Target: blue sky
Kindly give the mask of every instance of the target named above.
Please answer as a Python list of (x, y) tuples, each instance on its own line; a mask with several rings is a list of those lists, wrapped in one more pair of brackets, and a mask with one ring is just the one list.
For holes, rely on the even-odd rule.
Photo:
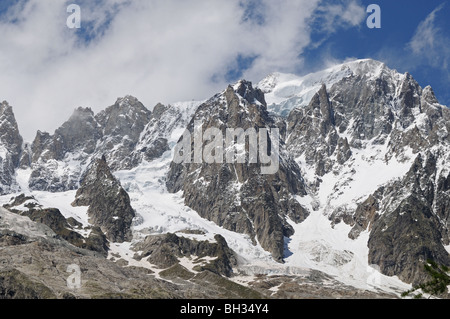
[[(0, 32), (2, 43), (0, 54), (0, 100), (7, 100), (14, 108), (20, 129), (26, 140), (32, 140), (37, 130), (52, 132), (79, 106), (91, 107), (97, 112), (114, 103), (117, 98), (129, 94), (136, 96), (150, 109), (159, 102), (166, 103), (188, 100), (204, 100), (224, 89), (228, 83), (244, 78), (256, 83), (271, 72), (287, 72), (301, 75), (354, 58), (374, 58), (401, 72), (410, 72), (422, 86), (431, 85), (442, 104), (450, 105), (450, 31), (450, 1), (441, 0), (250, 0), (5, 0), (0, 2)], [(369, 14), (365, 11), (369, 4), (378, 4), (381, 9), (382, 29), (369, 29), (365, 23)], [(65, 23), (68, 17), (67, 6), (74, 3), (81, 7), (81, 29), (69, 29)]]
[[(410, 1), (404, 0), (370, 0), (361, 2), (365, 6), (375, 3), (380, 6), (382, 14), (382, 29), (369, 29), (363, 24), (359, 27), (342, 30), (330, 37), (318, 48), (306, 49), (303, 55), (311, 70), (306, 67), (305, 72), (322, 68), (324, 59), (331, 58), (338, 60), (344, 60), (349, 57), (364, 58), (371, 58), (385, 62), (390, 67), (402, 72), (410, 72), (422, 87), (431, 85), (441, 103), (450, 106), (450, 71), (448, 63), (450, 59), (450, 2), (437, 0), (425, 1), (414, 0)], [(410, 44), (420, 25), (432, 12), (442, 6), (436, 14), (433, 25), (436, 32), (434, 48), (427, 45), (428, 54), (416, 53), (411, 49)], [(313, 35), (317, 42), (323, 35), (318, 33)]]

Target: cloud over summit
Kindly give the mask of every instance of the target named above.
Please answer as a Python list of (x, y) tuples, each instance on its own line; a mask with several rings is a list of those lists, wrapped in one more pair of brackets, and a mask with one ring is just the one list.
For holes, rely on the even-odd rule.
[[(67, 6), (74, 1), (54, 0), (50, 1), (32, 0), (18, 0), (2, 10), (0, 18), (0, 33), (2, 37), (2, 49), (0, 53), (0, 99), (9, 101), (13, 106), (22, 133), (26, 140), (32, 140), (37, 129), (53, 132), (78, 106), (91, 107), (97, 112), (114, 102), (118, 96), (135, 95), (150, 109), (158, 102), (169, 103), (180, 100), (205, 99), (225, 87), (234, 68), (244, 68), (237, 73), (255, 82), (272, 71), (296, 72), (303, 66), (302, 52), (311, 42), (311, 34), (318, 26), (317, 21), (325, 16), (327, 21), (334, 21), (329, 25), (321, 25), (325, 37), (340, 28), (354, 27), (364, 19), (364, 9), (357, 0), (330, 1), (330, 6), (319, 0), (251, 0), (247, 1), (233, 0), (226, 1), (174, 0), (119, 0), (77, 1), (81, 8), (81, 29), (70, 29), (66, 26)], [(244, 66), (241, 61), (251, 61)]]

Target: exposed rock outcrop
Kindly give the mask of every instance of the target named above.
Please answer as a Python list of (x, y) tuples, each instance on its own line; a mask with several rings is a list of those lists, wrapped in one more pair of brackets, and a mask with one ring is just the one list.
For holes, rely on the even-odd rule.
[(5, 101), (0, 104), (0, 194), (2, 195), (11, 193), (18, 188), (15, 179), (15, 170), (19, 165), (22, 148), (23, 140), (19, 132), (18, 126), (11, 106)]
[(34, 222), (44, 224), (54, 231), (58, 238), (65, 240), (75, 246), (98, 252), (106, 257), (108, 253), (108, 243), (105, 236), (98, 226), (91, 229), (87, 237), (83, 236), (79, 231), (81, 230), (81, 224), (74, 219), (66, 219), (57, 208), (43, 208), (42, 205), (33, 197), (22, 194), (14, 198), (7, 204), (3, 205), (4, 208), (16, 214), (27, 217)]
[[(196, 269), (199, 271), (208, 270), (218, 274), (218, 275), (231, 276), (233, 272), (232, 268), (237, 265), (236, 257), (234, 253), (228, 246), (224, 238), (219, 235), (215, 236), (216, 243), (212, 243), (208, 241), (202, 241), (192, 240), (185, 237), (181, 237), (173, 234), (148, 236), (145, 240), (134, 247), (134, 249), (141, 252), (139, 258), (144, 258), (148, 256), (147, 261), (163, 269), (171, 267), (178, 263), (180, 258), (186, 257), (196, 259), (199, 265)], [(204, 265), (200, 265), (200, 261), (204, 258), (212, 259)]]
[(132, 237), (131, 228), (132, 221), (135, 216), (134, 210), (131, 206), (129, 196), (121, 186), (120, 182), (115, 178), (107, 164), (104, 157), (93, 162), (82, 177), (81, 186), (77, 191), (75, 200), (72, 205), (75, 206), (89, 206), (88, 213), (90, 219), (90, 223), (99, 227), (109, 240), (113, 242), (119, 242), (130, 241)]
[[(252, 143), (238, 144), (237, 148), (246, 156), (242, 163), (235, 159), (229, 162), (225, 158), (221, 158), (221, 152), (224, 148), (227, 129), (240, 129), (242, 133), (253, 131), (257, 133), (263, 129), (270, 130), (277, 127), (274, 121), (267, 112), (263, 92), (253, 88), (250, 82), (242, 81), (233, 87), (229, 86), (223, 93), (219, 94), (200, 106), (188, 126), (187, 130), (192, 138), (197, 134), (193, 131), (198, 129), (205, 133), (210, 129), (218, 129), (224, 135), (207, 138), (199, 142), (202, 152), (215, 138), (216, 148), (211, 153), (216, 159), (214, 163), (199, 162), (188, 159), (188, 163), (172, 163), (167, 178), (167, 186), (170, 192), (177, 192), (183, 190), (186, 205), (197, 211), (200, 215), (230, 230), (247, 234), (260, 243), (263, 248), (272, 253), (274, 259), (281, 262), (284, 256), (284, 238), (293, 235), (293, 230), (286, 218), (298, 223), (302, 221), (308, 216), (307, 212), (292, 196), (306, 194), (298, 165), (284, 152), (283, 143), (279, 136), (271, 135), (268, 140), (270, 144), (276, 142), (280, 143), (278, 154), (273, 153), (280, 167), (272, 174), (261, 174), (261, 167), (265, 165), (251, 157), (250, 147), (256, 147), (253, 143), (262, 141), (255, 138)], [(197, 152), (195, 142), (185, 141), (186, 151)], [(235, 147), (225, 149), (225, 153), (236, 151)], [(196, 123), (201, 123), (203, 127), (195, 128)], [(180, 139), (180, 145), (184, 142)]]
[(29, 182), (30, 189), (43, 191), (58, 192), (78, 189), (81, 176), (91, 161), (96, 158), (105, 155), (112, 170), (128, 169), (133, 167), (131, 154), (134, 150), (140, 138), (141, 133), (149, 121), (152, 113), (144, 107), (137, 99), (131, 96), (117, 99), (115, 104), (96, 114), (89, 108), (78, 107), (69, 119), (51, 135), (45, 132), (38, 132), (31, 146), (30, 156), (32, 172)]
[(449, 213), (448, 209), (443, 214), (442, 206), (447, 207), (450, 203), (449, 199), (450, 187), (441, 185), (435, 189), (435, 181), (438, 173), (436, 158), (430, 153), (425, 160), (420, 154), (408, 173), (400, 183), (395, 183), (389, 188), (384, 189), (383, 195), (375, 205), (382, 207), (381, 200), (393, 202), (395, 198), (399, 201), (399, 205), (392, 205), (378, 211), (382, 214), (373, 224), (369, 242), (369, 262), (380, 266), (381, 270), (388, 275), (395, 275), (407, 282), (419, 283), (427, 278), (425, 274), (423, 265), (429, 259), (445, 265), (450, 264), (450, 257), (442, 244), (448, 244), (448, 221)]

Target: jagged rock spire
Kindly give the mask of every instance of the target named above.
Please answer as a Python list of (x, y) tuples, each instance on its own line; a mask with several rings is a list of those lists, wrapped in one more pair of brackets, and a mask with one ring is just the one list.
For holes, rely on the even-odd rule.
[(135, 215), (133, 208), (131, 207), (129, 195), (122, 187), (119, 181), (112, 175), (111, 171), (106, 162), (106, 159), (103, 155), (102, 158), (94, 161), (84, 175), (82, 179), (80, 188), (77, 191), (75, 200), (72, 206), (89, 206), (88, 213), (91, 223), (95, 226), (99, 226), (105, 234), (108, 239), (113, 242), (119, 242), (130, 241), (132, 237), (130, 226)]

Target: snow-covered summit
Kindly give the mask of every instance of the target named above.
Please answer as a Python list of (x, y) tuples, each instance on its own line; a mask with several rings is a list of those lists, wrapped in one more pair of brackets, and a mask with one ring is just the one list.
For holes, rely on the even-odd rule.
[(292, 110), (298, 107), (303, 107), (309, 104), (314, 95), (319, 91), (322, 85), (330, 88), (335, 84), (345, 78), (352, 76), (357, 76), (364, 77), (366, 81), (372, 81), (381, 77), (389, 79), (389, 82), (400, 82), (405, 76), (399, 73), (395, 70), (389, 69), (384, 63), (370, 59), (361, 59), (336, 65), (317, 72), (312, 73), (302, 76), (291, 74), (275, 72), (271, 74), (259, 82), (256, 87), (262, 90), (265, 94), (265, 98), (270, 112), (286, 117)]

